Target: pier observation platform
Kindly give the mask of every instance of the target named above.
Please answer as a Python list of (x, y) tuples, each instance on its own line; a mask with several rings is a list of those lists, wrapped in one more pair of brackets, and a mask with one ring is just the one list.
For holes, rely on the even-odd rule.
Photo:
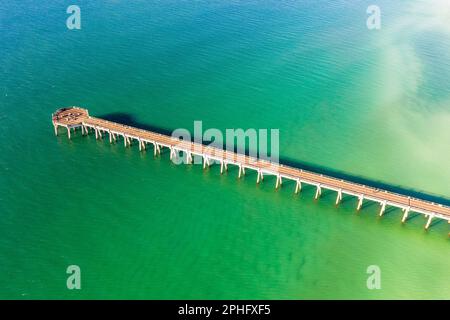
[(324, 188), (336, 192), (336, 206), (340, 203), (344, 194), (358, 198), (357, 210), (361, 209), (364, 201), (373, 201), (380, 204), (379, 216), (384, 214), (388, 206), (400, 208), (403, 212), (402, 223), (406, 222), (410, 213), (414, 212), (422, 214), (427, 218), (425, 229), (429, 228), (433, 218), (444, 219), (450, 223), (450, 207), (440, 204), (397, 193), (390, 192), (361, 184), (272, 162), (238, 153), (180, 139), (165, 135), (90, 116), (88, 110), (77, 107), (60, 108), (51, 116), (56, 136), (60, 127), (66, 128), (69, 139), (73, 130), (81, 129), (83, 136), (93, 131), (97, 139), (102, 139), (104, 135), (108, 135), (110, 143), (114, 143), (121, 139), (126, 147), (138, 142), (140, 152), (145, 150), (151, 144), (155, 155), (160, 154), (163, 147), (170, 149), (170, 159), (184, 155), (187, 163), (192, 163), (194, 154), (203, 158), (203, 168), (208, 167), (214, 163), (220, 163), (222, 174), (232, 164), (239, 168), (238, 178), (245, 174), (245, 169), (257, 171), (257, 183), (261, 183), (266, 175), (272, 175), (276, 177), (275, 189), (281, 187), (283, 179), (295, 181), (295, 193), (300, 193), (303, 183), (316, 187), (315, 199), (319, 198)]

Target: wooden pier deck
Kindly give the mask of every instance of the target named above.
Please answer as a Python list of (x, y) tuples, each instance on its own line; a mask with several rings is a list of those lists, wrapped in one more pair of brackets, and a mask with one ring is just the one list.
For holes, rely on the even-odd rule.
[(337, 192), (336, 201), (337, 206), (342, 199), (344, 193), (358, 198), (357, 210), (360, 210), (365, 200), (375, 201), (380, 204), (380, 217), (384, 214), (387, 206), (400, 208), (403, 212), (402, 222), (406, 222), (410, 212), (416, 212), (427, 216), (425, 228), (429, 228), (434, 217), (446, 220), (450, 223), (450, 207), (437, 203), (415, 198), (328, 176), (280, 164), (274, 163), (237, 153), (188, 141), (184, 141), (173, 137), (89, 116), (88, 110), (76, 107), (58, 109), (52, 116), (52, 120), (56, 136), (58, 132), (58, 127), (66, 127), (69, 139), (73, 129), (81, 128), (83, 135), (88, 134), (90, 130), (94, 131), (97, 139), (102, 138), (104, 134), (108, 134), (110, 143), (116, 142), (121, 136), (125, 147), (131, 145), (133, 140), (137, 142), (140, 150), (145, 150), (149, 144), (153, 145), (155, 155), (161, 152), (161, 148), (165, 147), (170, 149), (170, 158), (179, 157), (180, 153), (185, 155), (186, 163), (192, 163), (194, 154), (203, 158), (203, 168), (210, 166), (214, 161), (221, 164), (221, 173), (226, 170), (228, 165), (235, 165), (239, 167), (239, 178), (244, 175), (246, 169), (257, 171), (257, 184), (264, 180), (264, 175), (274, 175), (276, 179), (276, 188), (281, 187), (283, 179), (295, 181), (295, 193), (301, 192), (302, 184), (314, 185), (316, 189), (315, 198), (319, 198), (323, 188)]

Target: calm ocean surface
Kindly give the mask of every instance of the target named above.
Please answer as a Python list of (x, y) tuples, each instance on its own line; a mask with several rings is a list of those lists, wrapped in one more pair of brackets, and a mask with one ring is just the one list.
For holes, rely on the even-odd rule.
[[(76, 134), (70, 142), (64, 133), (55, 138), (50, 116), (58, 107), (76, 105), (87, 108), (94, 116), (111, 116), (166, 131), (182, 128), (193, 129), (193, 120), (203, 120), (203, 128), (278, 128), (280, 132), (280, 156), (285, 162), (398, 190), (406, 190), (412, 195), (423, 193), (450, 203), (450, 6), (447, 0), (411, 1), (376, 1), (382, 11), (382, 29), (370, 32), (366, 26), (366, 8), (374, 1), (111, 1), (76, 1), (81, 8), (82, 30), (67, 30), (66, 23), (68, 1), (2, 1), (0, 8), (0, 298), (118, 298), (203, 299), (406, 298), (450, 298), (450, 244), (448, 223), (435, 223), (428, 232), (424, 232), (425, 217), (414, 216), (402, 226), (400, 210), (389, 210), (381, 220), (378, 216), (379, 205), (368, 203), (356, 214), (356, 199), (346, 197), (340, 207), (334, 207), (335, 193), (326, 191), (318, 202), (313, 200), (314, 188), (306, 187), (300, 195), (293, 195), (294, 184), (286, 182), (281, 190), (274, 191), (275, 179), (269, 177), (257, 186), (255, 172), (238, 181), (236, 168), (221, 176), (217, 165), (204, 172), (200, 166), (177, 166), (170, 162), (167, 153), (154, 159), (152, 152), (139, 153), (137, 146), (125, 149), (121, 143), (114, 145)], [(81, 267), (82, 290), (66, 289), (66, 266), (74, 264)], [(367, 266), (380, 266), (382, 290), (367, 290)]]

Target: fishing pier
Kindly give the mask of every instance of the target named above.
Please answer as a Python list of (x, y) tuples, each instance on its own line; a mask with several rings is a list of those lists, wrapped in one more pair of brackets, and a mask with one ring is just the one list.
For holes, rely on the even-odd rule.
[(450, 224), (450, 207), (440, 204), (352, 182), (264, 160), (238, 153), (180, 139), (165, 135), (90, 116), (88, 110), (76, 107), (58, 109), (52, 116), (52, 121), (56, 135), (58, 135), (58, 127), (64, 127), (67, 131), (68, 137), (71, 138), (71, 132), (80, 128), (84, 136), (93, 131), (98, 140), (107, 135), (111, 144), (122, 140), (125, 147), (129, 146), (133, 143), (138, 143), (140, 151), (145, 151), (151, 144), (155, 155), (160, 154), (162, 148), (170, 149), (170, 158), (178, 157), (182, 153), (186, 158), (186, 163), (192, 163), (194, 154), (203, 158), (203, 168), (208, 167), (214, 163), (220, 163), (222, 173), (231, 165), (237, 166), (239, 170), (238, 177), (245, 175), (245, 170), (254, 170), (257, 174), (257, 183), (261, 183), (266, 175), (276, 176), (275, 188), (280, 188), (284, 180), (291, 180), (295, 182), (295, 193), (300, 193), (303, 184), (315, 186), (315, 200), (320, 197), (324, 189), (336, 191), (336, 206), (340, 203), (344, 194), (356, 197), (358, 200), (356, 210), (361, 210), (364, 201), (373, 201), (379, 203), (380, 207), (379, 216), (383, 216), (388, 206), (399, 208), (403, 211), (401, 222), (406, 222), (411, 212), (423, 214), (427, 219), (425, 229), (429, 228), (433, 219), (440, 219), (447, 220)]

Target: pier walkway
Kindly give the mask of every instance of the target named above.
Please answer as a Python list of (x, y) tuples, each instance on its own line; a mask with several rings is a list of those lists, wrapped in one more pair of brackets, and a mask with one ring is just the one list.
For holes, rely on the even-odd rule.
[(312, 185), (316, 188), (315, 199), (319, 198), (323, 189), (333, 190), (337, 193), (336, 200), (337, 206), (345, 193), (358, 198), (357, 210), (360, 210), (365, 200), (375, 201), (381, 205), (379, 215), (382, 216), (388, 206), (400, 208), (403, 212), (402, 220), (404, 224), (411, 212), (416, 212), (424, 215), (428, 219), (424, 228), (429, 229), (433, 218), (438, 218), (446, 220), (450, 223), (450, 207), (444, 205), (391, 192), (344, 180), (280, 164), (270, 162), (234, 152), (224, 150), (188, 141), (184, 141), (173, 137), (89, 116), (88, 110), (76, 107), (58, 109), (52, 116), (52, 120), (56, 135), (58, 135), (58, 127), (63, 127), (67, 129), (69, 139), (72, 131), (81, 128), (83, 136), (91, 131), (95, 132), (96, 138), (100, 139), (107, 134), (111, 143), (118, 141), (121, 137), (125, 147), (130, 145), (133, 141), (137, 142), (141, 151), (146, 150), (148, 145), (153, 145), (154, 155), (160, 153), (163, 147), (170, 149), (170, 158), (179, 157), (180, 153), (185, 155), (186, 163), (192, 163), (193, 155), (203, 157), (203, 168), (209, 167), (215, 162), (220, 164), (222, 173), (227, 169), (228, 165), (234, 165), (239, 167), (239, 178), (244, 175), (246, 169), (257, 171), (257, 184), (264, 180), (264, 175), (272, 175), (276, 177), (276, 188), (281, 187), (283, 179), (295, 181), (295, 193), (301, 192), (302, 184)]

